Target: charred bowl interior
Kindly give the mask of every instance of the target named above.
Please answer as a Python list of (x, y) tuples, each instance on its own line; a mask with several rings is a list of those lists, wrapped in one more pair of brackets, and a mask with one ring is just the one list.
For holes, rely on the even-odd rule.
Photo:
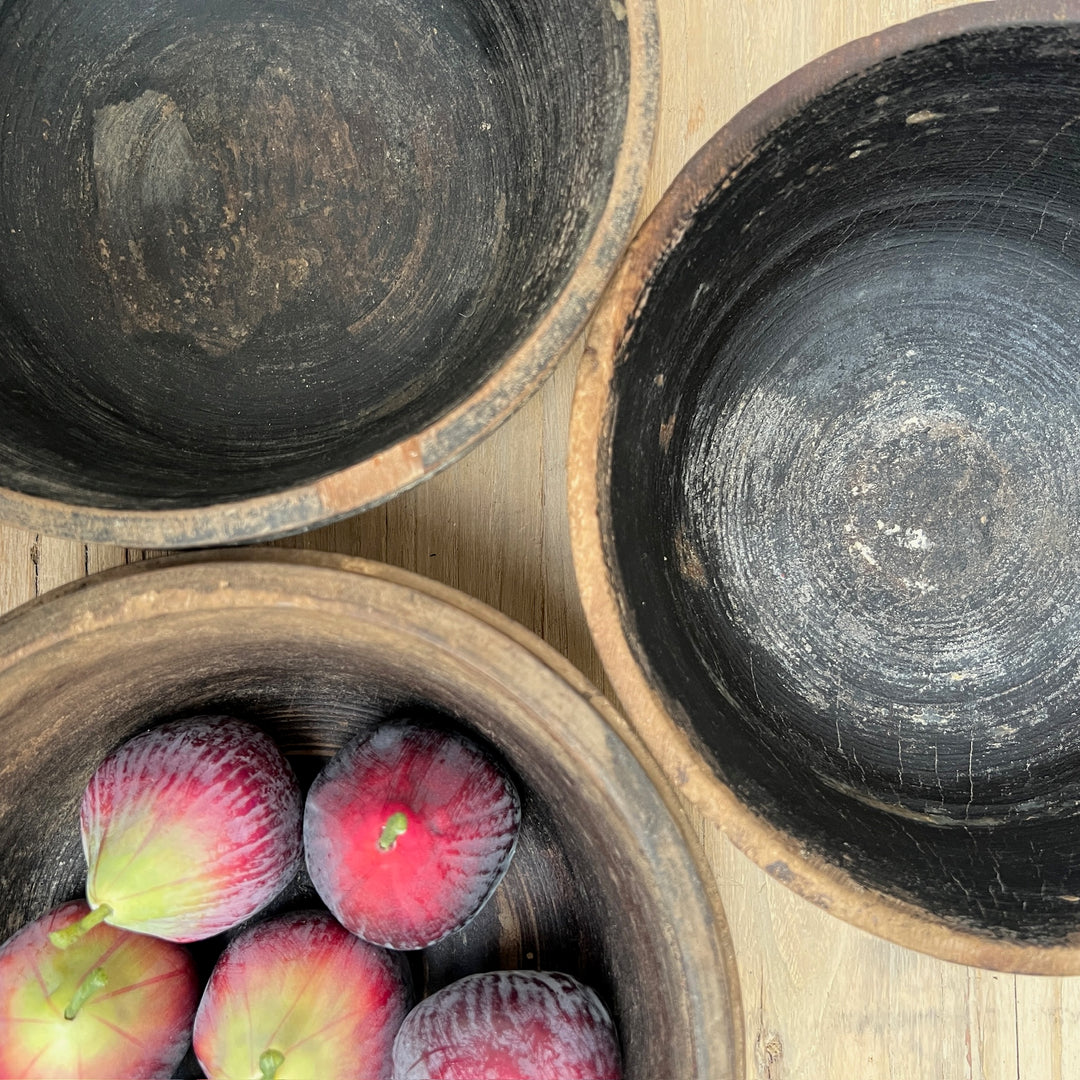
[(827, 909), (899, 942), (953, 959), (1017, 970), (1080, 972), (1080, 357), (1080, 5), (1006, 2), (948, 10), (844, 47), (792, 76), (745, 109), (684, 170), (633, 245), (596, 327), (574, 407), (574, 551), (591, 624), (616, 689), (669, 775), (766, 869)]
[(459, 456), (525, 399), (581, 327), (627, 239), (643, 185), (651, 137), (658, 68), (654, 0), (478, 0), (339, 0), (236, 3), (13, 0), (0, 13), (0, 516), (52, 533), (145, 546), (185, 546), (272, 536), (330, 520), (391, 496)]

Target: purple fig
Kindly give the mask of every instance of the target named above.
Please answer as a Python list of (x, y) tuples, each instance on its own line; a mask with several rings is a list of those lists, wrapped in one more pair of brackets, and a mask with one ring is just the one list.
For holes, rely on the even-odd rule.
[(304, 811), (304, 838), (308, 871), (321, 898), (344, 926), (369, 942), (397, 949), (417, 949), (431, 944), (466, 924), (489, 898), (508, 867), (515, 848), (520, 817), (519, 795), (503, 770), (474, 743), (460, 735), (404, 721), (386, 724), (351, 741), (332, 759), (312, 784)]
[(91, 928), (67, 949), (60, 950), (49, 941), (49, 934), (77, 923), (89, 910), (84, 902), (74, 900), (24, 927), (0, 947), (0, 1077), (124, 1078), (173, 1076), (188, 1047), (198, 996), (198, 984), (192, 959), (181, 945), (101, 924)]
[(311, 911), (290, 914), (260, 923), (244, 931), (228, 946), (215, 967), (198, 1008), (193, 1039), (197, 1058), (211, 1080), (259, 1077), (270, 1080), (277, 1076), (329, 1080), (390, 1080), (392, 1042), (409, 1005), (408, 982), (403, 958), (363, 941), (342, 928), (328, 913)]
[[(192, 941), (210, 937), (242, 922), (263, 907), (290, 882), (302, 860), (301, 798), (294, 772), (268, 736), (250, 723), (227, 717), (203, 717), (164, 724), (129, 740), (100, 763), (84, 794), (81, 807), (82, 840), (88, 868), (87, 898), (93, 910), (88, 918), (175, 941)], [(77, 934), (77, 928), (55, 940), (61, 946)]]
[(394, 1080), (618, 1080), (622, 1075), (620, 1054), (613, 1022), (596, 994), (573, 977), (562, 973), (525, 971), (497, 971), (467, 976), (429, 996), (410, 1013), (398, 1032), (393, 1050)]

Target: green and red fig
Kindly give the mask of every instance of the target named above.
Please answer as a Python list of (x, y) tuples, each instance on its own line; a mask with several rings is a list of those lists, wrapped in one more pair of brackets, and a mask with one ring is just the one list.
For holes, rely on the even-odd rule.
[(403, 721), (382, 725), (348, 742), (318, 775), (309, 793), (304, 812), (304, 841), (308, 870), (318, 894), (344, 926), (367, 941), (395, 949), (420, 949), (463, 927), (483, 906), (508, 868), (515, 848), (520, 820), (520, 801), (515, 788), (503, 769), (475, 743), (460, 734)]
[(309, 1078), (320, 1080), (390, 1080), (392, 1043), (410, 1002), (408, 972), (402, 957), (363, 941), (346, 931), (327, 912), (307, 911), (280, 916), (246, 929), (230, 943), (214, 968), (197, 1011), (193, 1040), (196, 1055), (209, 1080)]
[(621, 1057), (614, 1024), (596, 992), (568, 974), (555, 972), (497, 971), (469, 975), (445, 987), (421, 1002), (404, 1021), (395, 1040), (393, 1080), (621, 1080)]
[[(235, 926), (260, 910), (291, 881), (302, 861), (302, 801), (294, 771), (268, 736), (252, 723), (217, 715), (165, 723), (127, 741), (100, 763), (84, 794), (81, 807), (82, 841), (88, 869), (87, 898), (93, 910), (90, 919), (180, 942), (202, 940)], [(55, 940), (62, 947), (77, 931)]]
[(77, 923), (89, 910), (85, 902), (73, 900), (23, 928), (0, 947), (0, 1073), (2, 1077), (102, 1078), (171, 1077), (186, 1053), (198, 999), (198, 984), (193, 963), (184, 946), (102, 924), (91, 928), (67, 949), (56, 948), (48, 935)]

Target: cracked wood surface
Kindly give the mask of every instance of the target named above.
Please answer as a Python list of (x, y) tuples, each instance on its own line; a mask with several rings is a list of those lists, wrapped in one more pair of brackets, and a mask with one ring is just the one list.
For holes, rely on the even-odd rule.
[[(768, 1080), (1080, 1080), (1080, 978), (1017, 977), (940, 962), (853, 930), (794, 895), (736, 852), (713, 825), (699, 823), (699, 831), (727, 908), (741, 971), (749, 1078)], [(604, 689), (608, 689), (588, 637), (574, 585), (566, 523), (564, 480), (567, 432), (576, 353), (567, 358), (538, 395), (485, 443), (444, 473), (376, 510), (282, 543), (362, 555), (426, 574), (486, 601), (547, 639)], [(947, 4), (932, 0), (659, 0), (664, 64), (662, 111), (646, 205), (651, 206), (691, 154), (746, 101), (804, 62), (845, 41)], [(0, 525), (0, 613), (82, 575), (143, 557), (148, 553), (74, 543)]]

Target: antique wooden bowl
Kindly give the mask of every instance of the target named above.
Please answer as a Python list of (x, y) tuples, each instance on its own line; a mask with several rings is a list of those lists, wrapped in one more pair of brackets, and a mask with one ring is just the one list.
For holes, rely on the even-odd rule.
[(628, 238), (646, 174), (655, 110), (658, 58), (655, 0), (373, 0), (121, 3), (12, 0), (0, 14), (0, 517), (53, 534), (143, 546), (180, 547), (282, 535), (346, 515), (414, 484), (476, 444), (532, 392), (582, 326)]
[(952, 960), (1026, 972), (1080, 972), (1080, 165), (1080, 4), (1006, 2), (946, 10), (847, 45), (787, 78), (741, 112), (685, 167), (631, 247), (593, 328), (574, 403), (570, 475), (574, 556), (591, 628), (612, 681), (635, 726), (674, 783), (766, 871), (832, 913), (892, 940)]
[[(291, 759), (304, 786), (350, 735), (388, 716), (410, 715), (459, 726), (483, 741), (506, 762), (522, 794), (522, 832), (512, 866), (490, 901), (466, 928), (412, 957), (418, 987), (430, 991), (471, 970), (524, 967), (566, 971), (591, 984), (611, 1006), (623, 1040), (627, 1080), (673, 1076), (714, 1080), (742, 1077), (742, 1033), (736, 972), (722, 910), (676, 799), (656, 767), (605, 700), (562, 657), (515, 623), (454, 590), (384, 565), (338, 556), (246, 549), (227, 554), (173, 557), (102, 574), (33, 602), (0, 622), (0, 846), (5, 862), (0, 881), (0, 936), (81, 892), (86, 879), (78, 832), (78, 800), (98, 759), (125, 738), (165, 718), (211, 710), (247, 716), (270, 732)], [(304, 873), (276, 908), (319, 903)], [(204, 947), (209, 963), (221, 942)]]

